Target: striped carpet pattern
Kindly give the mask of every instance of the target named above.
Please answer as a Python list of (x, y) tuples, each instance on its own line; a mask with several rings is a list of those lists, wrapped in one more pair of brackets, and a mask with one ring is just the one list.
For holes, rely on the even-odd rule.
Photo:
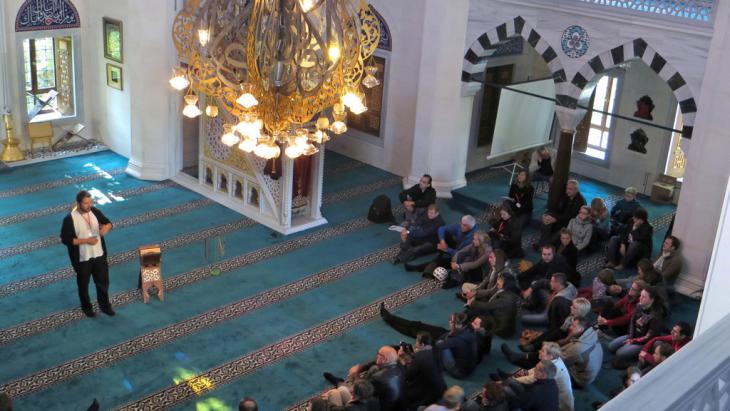
[[(371, 200), (382, 193), (395, 199), (401, 187), (401, 178), (331, 152), (326, 153), (323, 210), (329, 224), (285, 237), (171, 182), (144, 182), (123, 174), (127, 159), (108, 151), (10, 169), (4, 173), (0, 188), (0, 360), (0, 390), (12, 396), (17, 409), (85, 410), (95, 397), (105, 410), (234, 410), (242, 396), (256, 397), (262, 410), (304, 409), (307, 400), (327, 387), (320, 376), (324, 370), (343, 374), (354, 362), (370, 360), (380, 345), (396, 343), (403, 338), (378, 320), (378, 307), (381, 302), (399, 314), (445, 325), (449, 312), (460, 310), (461, 304), (437, 284), (389, 263), (397, 253), (397, 234), (364, 218)], [(75, 278), (58, 235), (62, 218), (70, 210), (75, 192), (82, 188), (93, 192), (99, 207), (116, 225), (107, 238), (110, 268), (110, 296), (117, 315), (87, 319), (79, 309)], [(500, 170), (482, 170), (466, 176), (470, 188), (455, 199), (441, 203), (442, 216), (451, 223), (467, 212), (483, 220), (506, 190), (509, 175)], [(150, 243), (162, 245), (166, 302), (143, 303), (137, 287), (138, 263), (137, 246)], [(510, 367), (494, 354), (470, 379), (458, 382), (470, 393), (478, 389), (495, 367)], [(670, 222), (672, 207), (652, 209), (657, 232)], [(620, 197), (620, 189), (593, 184), (590, 188), (612, 201)], [(581, 262), (582, 272), (594, 271), (602, 262), (597, 254)], [(225, 246), (221, 256), (212, 259), (208, 247), (217, 241)], [(526, 247), (538, 237), (533, 228), (522, 238)]]

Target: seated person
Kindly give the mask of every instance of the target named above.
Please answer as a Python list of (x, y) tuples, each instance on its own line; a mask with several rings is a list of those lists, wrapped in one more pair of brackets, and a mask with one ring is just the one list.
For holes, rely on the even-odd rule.
[(524, 324), (529, 325), (547, 325), (549, 329), (555, 329), (561, 326), (570, 313), (570, 308), (572, 301), (577, 295), (577, 290), (572, 284), (567, 281), (567, 276), (563, 273), (554, 273), (550, 278), (549, 282), (546, 280), (539, 280), (534, 282), (529, 289), (523, 292), (523, 297), (528, 299), (534, 294), (539, 293), (548, 286), (550, 291), (549, 296), (546, 301), (546, 305), (538, 308), (537, 312), (529, 312), (523, 313), (521, 319)]
[(580, 285), (580, 278), (577, 272), (578, 251), (572, 241), (573, 237), (572, 232), (566, 228), (560, 229), (560, 235), (556, 247), (556, 253), (561, 256), (564, 257), (570, 269), (569, 271), (565, 273), (568, 277), (568, 279), (574, 286), (579, 287)]
[(532, 177), (532, 181), (551, 181), (553, 175), (556, 155), (555, 154), (555, 150), (546, 146), (539, 149), (533, 152), (529, 166), (529, 173)]
[(594, 227), (590, 216), (591, 208), (587, 206), (582, 206), (577, 216), (569, 221), (567, 228), (572, 236), (572, 241), (578, 252), (583, 253), (587, 252), (588, 247), (591, 241)]
[(406, 393), (408, 409), (414, 409), (419, 406), (432, 404), (440, 399), (442, 394), (447, 388), (444, 379), (443, 370), (440, 361), (439, 355), (433, 346), (433, 340), (428, 332), (422, 331), (417, 334), (413, 352), (407, 353), (403, 343), (399, 351), (399, 355), (405, 367)]
[(652, 287), (648, 287), (641, 292), (638, 305), (630, 321), (628, 334), (616, 338), (609, 343), (608, 348), (616, 354), (613, 362), (614, 368), (620, 369), (624, 369), (637, 360), (644, 344), (654, 337), (660, 335), (666, 313), (663, 302), (656, 289)]
[(404, 228), (407, 228), (399, 233), (401, 240), (400, 245), (401, 251), (394, 260), (395, 264), (411, 261), (417, 257), (435, 252), (438, 241), (438, 229), (446, 224), (439, 214), (439, 208), (437, 204), (432, 204), (427, 207), (427, 212), (422, 214), (411, 224)]
[(511, 338), (515, 332), (519, 298), (517, 285), (511, 273), (503, 271), (497, 275), (497, 289), (495, 293), (489, 296), (485, 293), (480, 293), (480, 288), (474, 291), (466, 292), (465, 297), (467, 300), (465, 311), (468, 317), (472, 318), (476, 317), (481, 319), (483, 328), (490, 331), (502, 338)]
[(589, 326), (585, 319), (574, 318), (567, 339), (562, 341), (562, 346), (563, 360), (569, 370), (572, 380), (577, 387), (585, 387), (590, 384), (595, 380), (603, 365), (603, 349), (599, 341), (597, 332), (594, 328)]
[(436, 191), (431, 187), (432, 177), (425, 173), (420, 179), (418, 184), (416, 184), (409, 188), (400, 192), (398, 197), (400, 201), (405, 209), (404, 218), (404, 222), (408, 223), (415, 220), (430, 204), (434, 204), (436, 200)]
[(465, 215), (461, 218), (461, 222), (442, 226), (438, 228), (437, 233), (438, 239), (437, 250), (439, 254), (432, 262), (418, 265), (413, 265), (406, 263), (404, 267), (408, 271), (422, 271), (430, 265), (434, 268), (440, 266), (446, 267), (449, 266), (452, 258), (458, 251), (472, 244), (474, 234), (478, 229), (476, 219), (470, 215)]
[(591, 237), (590, 248), (594, 251), (600, 249), (600, 244), (606, 242), (610, 237), (610, 215), (603, 199), (596, 197), (591, 201), (590, 214), (590, 218), (593, 225), (593, 233)]
[(619, 234), (632, 217), (635, 210), (642, 207), (636, 198), (638, 190), (632, 186), (625, 189), (624, 198), (616, 202), (610, 213), (611, 221), (611, 229), (610, 233), (612, 236)]
[(457, 297), (467, 302), (466, 294), (469, 292), (476, 291), (475, 295), (482, 300), (489, 300), (497, 291), (497, 276), (506, 270), (506, 258), (504, 252), (498, 249), (489, 251), (488, 260), (487, 272), (484, 276), (481, 282), (477, 284), (467, 282), (462, 285), (462, 293), (457, 293)]
[(499, 219), (489, 231), (489, 236), (491, 240), (492, 247), (496, 249), (502, 249), (509, 258), (520, 258), (524, 256), (521, 243), (522, 243), (521, 227), (512, 215), (512, 209), (503, 206), (499, 210)]
[[(416, 321), (409, 320), (392, 314), (386, 309), (384, 304), (380, 304), (380, 318), (395, 330), (404, 335), (415, 338), (419, 332), (424, 331), (430, 334), (433, 341), (439, 341), (452, 332), (451, 328), (445, 328), (434, 325)], [(474, 335), (476, 340), (477, 356), (477, 363), (483, 355), (488, 354), (492, 346), (492, 334), (484, 328), (481, 318), (476, 317), (462, 328), (469, 328)], [(449, 318), (449, 323), (458, 314), (457, 319), (467, 320), (466, 314), (461, 313), (454, 313)]]
[(329, 373), (324, 373), (324, 378), (337, 387), (334, 391), (329, 393), (342, 396), (344, 388), (352, 395), (352, 385), (358, 378), (363, 379), (371, 383), (375, 390), (375, 396), (380, 403), (380, 411), (403, 411), (403, 405), (406, 399), (405, 394), (405, 374), (398, 360), (398, 353), (393, 347), (383, 346), (378, 351), (375, 361), (356, 365), (351, 367), (346, 381)]
[(351, 411), (376, 411), (380, 410), (380, 404), (378, 398), (374, 397), (375, 388), (369, 381), (362, 379), (356, 379), (350, 386), (342, 385), (335, 389), (331, 390), (324, 394), (323, 398), (313, 399), (311, 411), (321, 410), (326, 411), (336, 410)]
[(639, 355), (639, 365), (645, 365), (652, 366), (656, 365), (656, 358), (652, 355), (656, 346), (661, 343), (666, 343), (675, 352), (677, 351), (691, 341), (692, 337), (693, 329), (688, 323), (680, 321), (673, 326), (669, 335), (659, 336), (653, 338), (644, 345)]
[(670, 356), (676, 352), (672, 345), (666, 342), (658, 342), (655, 346), (651, 356), (652, 360), (650, 364), (642, 361), (640, 357), (639, 363), (639, 367), (643, 375), (647, 374), (650, 371), (655, 367), (664, 361)]
[(532, 216), (533, 208), (534, 189), (530, 182), (529, 174), (527, 170), (522, 170), (517, 175), (515, 182), (510, 186), (510, 190), (508, 196), (511, 200), (506, 202), (513, 212), (515, 223), (522, 231), (529, 223)]
[(599, 312), (608, 307), (613, 306), (615, 298), (607, 292), (610, 286), (617, 285), (613, 270), (609, 269), (602, 269), (594, 278), (591, 286), (589, 286), (579, 289), (578, 294), (579, 297), (583, 297), (591, 301), (591, 304), (594, 311)]
[(571, 179), (566, 184), (566, 188), (565, 192), (561, 197), (555, 208), (546, 210), (542, 217), (541, 234), (539, 243), (534, 244), (533, 248), (537, 249), (540, 244), (546, 244), (554, 241), (557, 233), (561, 228), (565, 228), (571, 219), (577, 216), (581, 207), (587, 204), (579, 189), (579, 185), (578, 181)]
[(453, 377), (459, 379), (467, 377), (476, 367), (479, 361), (479, 353), (477, 339), (474, 330), (470, 325), (466, 323), (467, 317), (465, 313), (455, 313), (451, 315), (449, 323), (450, 327), (449, 333), (441, 337), (436, 343), (436, 348), (440, 349), (443, 366), (445, 370)]
[[(557, 372), (555, 379), (558, 387), (559, 395), (559, 409), (562, 411), (572, 411), (574, 408), (574, 399), (572, 390), (570, 374), (562, 359), (562, 352), (560, 346), (554, 342), (544, 342), (539, 352), (539, 358), (535, 363), (546, 360), (551, 362), (555, 365)], [(511, 374), (505, 373), (498, 369), (496, 374), (490, 374), (490, 378), (495, 381), (501, 381), (507, 387), (506, 391), (508, 396), (512, 396), (520, 393), (524, 390), (523, 386), (533, 384), (536, 380), (534, 375), (535, 367), (528, 369), (522, 368)]]
[(571, 271), (570, 267), (563, 256), (556, 254), (554, 245), (549, 244), (541, 246), (541, 260), (526, 271), (518, 274), (517, 278), (521, 289), (526, 290), (533, 281), (544, 279), (549, 279), (555, 272), (566, 273)]
[(452, 288), (465, 282), (480, 282), (484, 276), (484, 271), (486, 267), (491, 250), (487, 242), (488, 239), (487, 234), (480, 230), (475, 233), (471, 244), (461, 249), (452, 257), (450, 266), (449, 277), (442, 286), (444, 288)]
[(655, 271), (659, 273), (663, 278), (665, 286), (672, 288), (682, 269), (682, 257), (679, 251), (680, 245), (680, 240), (676, 237), (671, 235), (666, 238), (662, 244), (661, 252), (653, 264)]
[(438, 404), (433, 404), (425, 408), (424, 411), (457, 411), (462, 410), (462, 406), (465, 400), (464, 390), (457, 385), (455, 385), (448, 388), (443, 394)]
[(524, 410), (559, 411), (559, 390), (555, 379), (557, 372), (555, 365), (551, 361), (543, 360), (537, 364), (533, 373), (535, 380), (532, 384), (524, 386), (524, 391), (509, 400), (510, 409), (515, 410), (519, 409)]
[[(628, 333), (628, 326), (632, 318), (638, 304), (638, 300), (641, 292), (649, 286), (642, 280), (634, 280), (627, 293), (612, 306), (602, 309), (597, 319), (597, 325), (605, 332), (609, 331), (615, 335), (623, 335)], [(621, 290), (619, 284), (608, 288), (609, 292), (615, 292), (610, 289), (617, 287)]]
[(495, 382), (489, 382), (483, 386), (480, 394), (474, 399), (467, 400), (462, 408), (463, 411), (508, 411), (507, 397), (503, 386), (499, 383)]
[(639, 208), (634, 211), (632, 219), (624, 227), (622, 232), (618, 235), (612, 237), (607, 247), (606, 268), (614, 268), (621, 271), (625, 268), (633, 268), (639, 259), (649, 257), (652, 249), (652, 245), (653, 227), (649, 224), (647, 211), (643, 208)]

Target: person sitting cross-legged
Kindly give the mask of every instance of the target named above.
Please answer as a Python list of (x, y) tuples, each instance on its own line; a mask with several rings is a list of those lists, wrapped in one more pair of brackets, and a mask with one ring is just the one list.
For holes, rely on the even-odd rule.
[(561, 340), (562, 346), (563, 360), (569, 371), (574, 385), (578, 387), (584, 387), (590, 384), (594, 381), (602, 367), (603, 361), (603, 349), (599, 341), (597, 330), (589, 326), (588, 322), (584, 319), (574, 318), (569, 331), (568, 338)]
[(472, 244), (474, 234), (478, 229), (476, 219), (470, 215), (464, 215), (459, 223), (450, 224), (439, 227), (437, 233), (439, 241), (437, 247), (439, 254), (434, 260), (429, 263), (414, 265), (406, 263), (404, 267), (408, 271), (423, 271), (429, 268), (423, 275), (429, 275), (433, 272), (432, 268), (449, 266), (452, 258), (458, 251)]
[(532, 217), (533, 207), (533, 201), (535, 190), (530, 181), (529, 171), (523, 170), (518, 173), (514, 183), (510, 186), (510, 190), (508, 196), (509, 200), (506, 201), (513, 212), (513, 218), (516, 225), (522, 230), (529, 224)]
[(585, 254), (591, 241), (594, 227), (590, 216), (591, 208), (587, 206), (582, 206), (577, 216), (569, 221), (567, 228), (571, 232), (572, 242), (576, 248), (578, 253)]
[[(544, 342), (539, 352), (539, 359), (536, 363), (543, 360), (551, 361), (555, 365), (557, 372), (555, 379), (558, 386), (559, 394), (559, 407), (560, 411), (572, 411), (574, 408), (574, 399), (572, 390), (571, 379), (568, 369), (561, 358), (562, 352), (559, 344), (552, 342)], [(495, 381), (500, 381), (508, 387), (507, 391), (508, 395), (513, 395), (521, 393), (524, 389), (524, 386), (535, 382), (535, 367), (528, 369), (522, 368), (511, 374), (504, 372), (498, 368), (496, 374), (490, 374), (490, 378)]]
[(480, 318), (485, 329), (503, 338), (511, 338), (515, 332), (517, 315), (519, 300), (519, 290), (512, 274), (507, 271), (502, 271), (497, 276), (496, 287), (496, 291), (490, 295), (484, 290), (479, 289), (465, 293), (465, 297), (468, 301), (465, 305), (465, 312), (469, 318)]
[(554, 242), (557, 232), (568, 225), (569, 221), (577, 215), (581, 207), (586, 205), (586, 201), (579, 190), (579, 181), (570, 179), (566, 185), (565, 192), (560, 198), (556, 206), (551, 209), (546, 210), (542, 217), (541, 234), (540, 239), (538, 243), (533, 244), (533, 248), (538, 249), (540, 244), (546, 244)]
[(663, 281), (666, 287), (672, 289), (676, 280), (682, 269), (682, 257), (679, 251), (680, 245), (680, 241), (677, 237), (670, 235), (663, 241), (660, 253), (657, 257), (653, 265), (655, 270), (663, 277)]
[(432, 178), (429, 174), (424, 174), (420, 179), (418, 183), (405, 190), (401, 191), (398, 196), (400, 201), (405, 209), (404, 216), (404, 223), (408, 224), (416, 219), (419, 215), (423, 213), (428, 206), (435, 203), (437, 195), (435, 189), (431, 186)]
[(456, 296), (466, 302), (468, 293), (475, 292), (474, 296), (481, 300), (488, 300), (498, 291), (497, 284), (497, 278), (499, 274), (506, 270), (506, 257), (502, 250), (497, 249), (489, 252), (488, 260), (487, 272), (484, 276), (481, 282), (477, 283), (465, 282), (462, 286), (462, 291)]
[(625, 268), (633, 268), (640, 259), (649, 257), (652, 249), (652, 244), (653, 228), (648, 221), (648, 213), (644, 208), (639, 208), (634, 211), (632, 219), (626, 224), (622, 232), (618, 235), (612, 237), (608, 244), (606, 259), (607, 260), (606, 267), (621, 270)]
[(439, 206), (436, 204), (432, 204), (427, 207), (427, 211), (419, 216), (416, 220), (400, 232), (400, 251), (397, 257), (393, 261), (395, 264), (408, 262), (420, 256), (435, 252), (438, 241), (438, 229), (446, 224), (443, 219), (439, 214)]
[(638, 190), (632, 186), (625, 189), (624, 198), (616, 202), (612, 208), (610, 213), (611, 223), (610, 235), (617, 235), (622, 231), (633, 215), (634, 211), (642, 206), (636, 198)]
[(646, 366), (653, 367), (656, 363), (656, 358), (652, 355), (656, 346), (661, 343), (665, 343), (676, 352), (692, 340), (692, 328), (688, 323), (680, 321), (673, 326), (669, 335), (659, 336), (653, 338), (646, 343), (639, 355), (639, 363), (641, 367)]
[(438, 400), (447, 387), (445, 381), (439, 353), (433, 345), (431, 334), (425, 331), (421, 331), (417, 334), (413, 352), (408, 353), (402, 344), (399, 350), (399, 355), (401, 362), (405, 367), (406, 392), (408, 409), (413, 409), (422, 405), (428, 405)]
[(509, 258), (520, 258), (524, 256), (524, 252), (522, 248), (522, 228), (513, 215), (513, 211), (508, 207), (503, 206), (499, 210), (499, 219), (489, 231), (489, 236), (491, 240), (492, 247), (496, 249), (502, 249)]
[(541, 247), (541, 260), (525, 271), (516, 275), (520, 288), (524, 290), (528, 288), (533, 281), (544, 279), (549, 279), (551, 275), (557, 272), (564, 273), (569, 273), (571, 269), (564, 257), (555, 252), (555, 247), (551, 244), (546, 244)]
[(651, 370), (664, 361), (670, 356), (676, 352), (672, 345), (668, 343), (664, 342), (658, 342), (655, 346), (651, 356), (652, 360), (651, 363), (642, 362), (640, 358), (639, 365), (643, 375), (647, 374)]
[[(577, 290), (572, 284), (567, 281), (567, 276), (563, 273), (553, 273), (549, 280), (540, 280), (533, 282), (530, 288), (523, 292), (523, 296), (528, 302), (528, 307), (533, 307), (537, 310), (525, 312), (521, 317), (522, 322), (527, 325), (546, 325), (552, 329), (560, 327), (563, 323), (565, 319), (570, 313), (570, 308), (572, 300), (577, 296)], [(539, 297), (546, 294), (544, 290), (550, 290), (547, 294), (547, 298)], [(540, 302), (537, 303), (529, 302), (536, 299)]]
[(452, 288), (467, 282), (473, 283), (482, 281), (491, 250), (488, 243), (488, 235), (480, 230), (475, 233), (471, 244), (463, 248), (454, 254), (451, 260), (449, 275), (448, 279), (443, 283), (442, 288)]
[(559, 390), (555, 378), (557, 370), (554, 364), (548, 360), (541, 360), (536, 367), (533, 373), (535, 380), (532, 384), (524, 386), (525, 390), (509, 400), (510, 409), (515, 410), (520, 409), (524, 410), (545, 411), (559, 411)]
[(616, 338), (609, 343), (608, 348), (616, 354), (613, 363), (615, 368), (621, 369), (625, 368), (637, 360), (644, 344), (654, 337), (660, 334), (666, 313), (663, 302), (659, 294), (656, 289), (652, 287), (648, 287), (642, 291), (639, 297), (639, 303), (629, 324), (629, 329), (628, 334)]

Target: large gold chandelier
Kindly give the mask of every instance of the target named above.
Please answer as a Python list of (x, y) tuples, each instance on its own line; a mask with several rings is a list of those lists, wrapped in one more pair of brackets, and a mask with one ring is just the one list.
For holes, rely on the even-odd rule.
[[(380, 36), (380, 26), (369, 5), (363, 0), (187, 0), (185, 8), (175, 17), (173, 38), (181, 64), (175, 68), (170, 84), (178, 90), (187, 90), (183, 115), (193, 118), (205, 113), (209, 117), (224, 116), (224, 132), (220, 140), (229, 147), (237, 144), (240, 149), (266, 159), (277, 158), (283, 147), (287, 156), (293, 158), (316, 153), (321, 144), (329, 140), (328, 131), (339, 135), (346, 131), (346, 108), (355, 115), (367, 111), (361, 86), (372, 87), (379, 85), (375, 67), (366, 64), (376, 49)], [(198, 105), (200, 97), (204, 97), (205, 107), (202, 111)]]

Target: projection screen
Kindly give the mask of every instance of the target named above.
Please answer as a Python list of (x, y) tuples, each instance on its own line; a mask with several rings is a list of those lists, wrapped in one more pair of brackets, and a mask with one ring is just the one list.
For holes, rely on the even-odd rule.
[[(525, 150), (543, 145), (549, 141), (554, 112), (555, 102), (520, 93), (503, 88), (501, 92), (491, 148), (488, 159)], [(527, 92), (551, 98), (555, 97), (555, 87), (552, 79), (541, 80), (511, 85), (510, 88)]]

